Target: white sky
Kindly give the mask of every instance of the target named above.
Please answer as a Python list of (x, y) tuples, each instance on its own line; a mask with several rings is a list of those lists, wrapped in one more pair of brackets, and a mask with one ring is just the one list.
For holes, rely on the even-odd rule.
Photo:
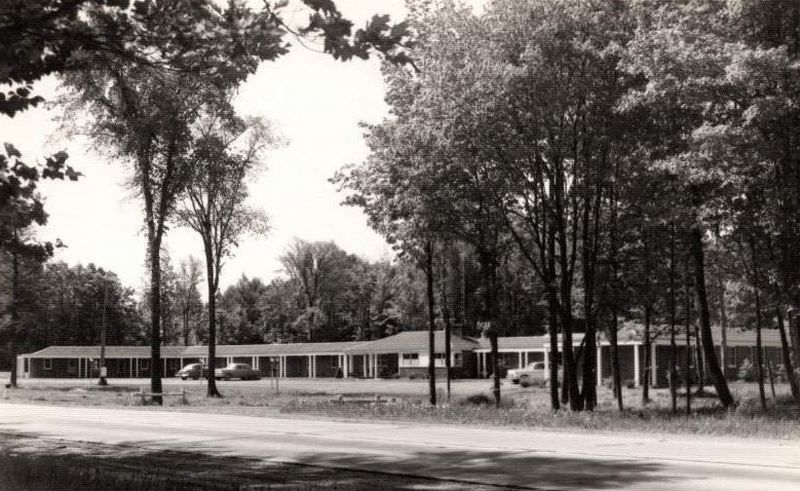
[[(243, 239), (234, 257), (228, 260), (221, 276), (222, 290), (244, 274), (268, 280), (282, 274), (279, 258), (294, 237), (310, 240), (333, 240), (343, 249), (369, 260), (394, 256), (386, 242), (367, 226), (365, 217), (359, 209), (339, 206), (343, 198), (327, 180), (342, 166), (362, 161), (367, 152), (358, 122), (379, 122), (387, 113), (378, 58), (341, 63), (328, 55), (313, 52), (293, 42), (291, 53), (272, 63), (266, 63), (241, 87), (236, 106), (241, 115), (260, 115), (273, 121), (289, 145), (270, 153), (265, 172), (250, 186), (251, 204), (262, 207), (271, 217), (272, 231), (266, 236)], [(50, 220), (39, 236), (50, 241), (59, 237), (68, 247), (58, 251), (54, 259), (72, 264), (92, 262), (117, 273), (124, 284), (140, 290), (144, 279), (145, 244), (142, 204), (124, 185), (128, 170), (118, 163), (88, 152), (86, 141), (63, 141), (56, 132), (57, 124), (52, 120), (57, 111), (41, 107), (10, 118), (0, 117), (0, 142), (13, 142), (29, 162), (65, 148), (70, 156), (69, 163), (85, 175), (77, 182), (46, 183), (41, 186)], [(404, 0), (337, 0), (340, 10), (359, 27), (374, 13), (389, 13), (394, 23), (405, 16)], [(176, 270), (181, 259), (192, 254), (202, 260), (202, 246), (194, 231), (175, 229), (169, 232), (165, 242)], [(56, 84), (52, 78), (40, 82), (42, 96), (52, 93)], [(306, 14), (295, 20), (301, 24)]]

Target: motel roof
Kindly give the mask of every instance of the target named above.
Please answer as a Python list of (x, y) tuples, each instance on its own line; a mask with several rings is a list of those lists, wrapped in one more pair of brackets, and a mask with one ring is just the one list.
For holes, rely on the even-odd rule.
[[(288, 355), (292, 356), (303, 355), (314, 355), (343, 354), (347, 349), (366, 343), (362, 341), (353, 341), (349, 342), (294, 343), (255, 344), (249, 345), (217, 345), (217, 356), (269, 356)], [(192, 346), (184, 348), (183, 357), (199, 357), (206, 356), (208, 351), (207, 346)]]
[[(217, 345), (217, 357), (251, 356), (291, 356), (415, 352), (424, 352), (428, 350), (428, 330), (402, 332), (388, 337), (372, 341), (233, 345)], [(33, 358), (100, 358), (100, 346), (51, 346), (23, 356)], [(498, 349), (506, 351), (544, 350), (549, 344), (549, 336), (530, 336), (498, 337)], [(161, 346), (161, 358), (198, 358), (207, 356), (208, 346)], [(107, 346), (105, 356), (109, 358), (150, 358), (150, 346)], [(490, 341), (484, 338), (474, 339), (452, 334), (451, 339), (452, 350), (485, 352), (490, 350)], [(728, 347), (755, 346), (755, 331), (729, 328), (726, 333)], [(626, 326), (621, 328), (617, 339), (622, 344), (641, 343), (642, 333), (639, 327)], [(652, 325), (653, 344), (664, 345), (670, 342), (668, 326)], [(779, 332), (774, 329), (762, 329), (763, 346), (780, 347)], [(437, 352), (444, 352), (444, 331), (435, 331), (434, 341)], [(721, 329), (714, 325), (712, 332), (715, 344), (721, 345)], [(579, 346), (583, 338), (583, 333), (573, 333), (573, 346)], [(678, 345), (686, 341), (682, 327), (677, 330)], [(608, 345), (603, 335), (603, 345)], [(559, 333), (559, 346), (562, 337)]]
[[(532, 349), (541, 349), (544, 344), (548, 342), (549, 337), (545, 334), (540, 336), (525, 336), (503, 337), (498, 337), (498, 349), (503, 350), (513, 350), (517, 349), (521, 350)], [(478, 338), (479, 347), (478, 351), (490, 350), (491, 348), (490, 340), (487, 338)]]
[[(25, 356), (33, 358), (100, 358), (101, 346), (51, 346)], [(151, 352), (150, 346), (106, 346), (104, 355), (108, 358), (150, 358)], [(172, 358), (184, 356), (180, 353), (182, 353), (185, 348), (181, 346), (161, 346), (161, 358)]]
[[(424, 352), (428, 350), (429, 336), (428, 331), (406, 331), (391, 336), (373, 341), (365, 342), (346, 350), (348, 354), (379, 353), (418, 352)], [(451, 349), (455, 351), (472, 350), (478, 348), (479, 345), (477, 341), (451, 334)], [(436, 330), (434, 337), (435, 352), (443, 352), (445, 344), (444, 339), (444, 331)]]

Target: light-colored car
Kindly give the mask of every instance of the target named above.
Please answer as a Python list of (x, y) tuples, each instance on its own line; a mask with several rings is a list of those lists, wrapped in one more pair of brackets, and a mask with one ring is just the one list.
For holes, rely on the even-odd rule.
[(252, 368), (250, 365), (243, 363), (232, 363), (224, 368), (216, 369), (215, 372), (215, 378), (218, 380), (229, 380), (233, 379), (250, 380), (257, 380), (261, 378), (260, 373)]
[(192, 363), (185, 366), (180, 370), (175, 375), (183, 380), (187, 380), (189, 378), (196, 380), (207, 377), (207, 367), (206, 367), (200, 363)]
[(512, 369), (507, 372), (507, 379), (511, 380), (512, 383), (517, 384), (523, 381), (531, 382), (535, 380), (546, 381), (546, 368), (545, 363), (540, 361), (541, 362), (533, 362), (524, 368), (516, 369)]

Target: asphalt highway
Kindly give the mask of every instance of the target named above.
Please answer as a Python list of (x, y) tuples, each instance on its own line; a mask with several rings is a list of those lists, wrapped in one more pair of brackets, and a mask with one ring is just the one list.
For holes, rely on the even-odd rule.
[(12, 431), (58, 439), (135, 446), (153, 451), (178, 450), (223, 456), (305, 464), (452, 480), (462, 483), (465, 488), (474, 483), (534, 489), (729, 490), (796, 490), (800, 481), (800, 442), (790, 441), (679, 436), (478, 428), (456, 425), (356, 422), (255, 417), (159, 411), (12, 404), (0, 402), (0, 431)]

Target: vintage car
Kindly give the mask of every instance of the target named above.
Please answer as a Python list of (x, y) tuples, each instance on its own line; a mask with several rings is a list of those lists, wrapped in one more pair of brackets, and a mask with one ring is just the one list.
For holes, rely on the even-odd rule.
[(540, 362), (533, 362), (524, 368), (508, 370), (506, 379), (509, 379), (512, 383), (517, 384), (523, 382), (531, 382), (535, 380), (541, 381), (545, 381), (547, 376), (546, 373), (546, 367), (544, 362), (538, 361)]
[(186, 380), (190, 378), (196, 380), (207, 377), (208, 369), (203, 364), (199, 363), (192, 363), (185, 366), (180, 370), (175, 375), (183, 380)]
[(252, 368), (250, 365), (243, 363), (232, 363), (225, 367), (215, 370), (215, 378), (218, 380), (230, 380), (234, 379), (247, 380), (257, 380), (261, 378), (260, 373)]

